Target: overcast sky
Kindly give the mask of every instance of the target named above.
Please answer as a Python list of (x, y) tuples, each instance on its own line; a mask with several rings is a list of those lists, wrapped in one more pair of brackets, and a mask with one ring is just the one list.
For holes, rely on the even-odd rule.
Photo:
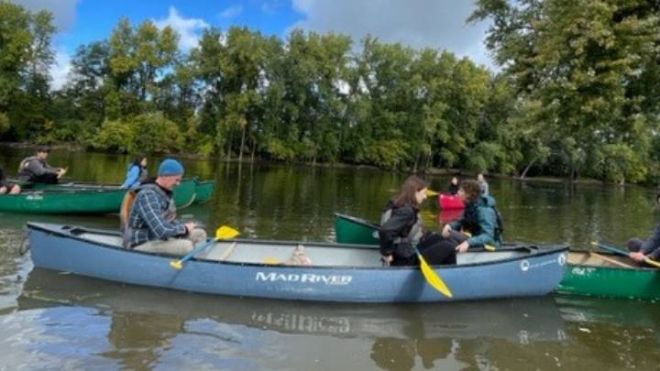
[(13, 0), (31, 10), (47, 9), (53, 12), (58, 32), (54, 40), (57, 64), (52, 68), (53, 86), (58, 89), (64, 82), (70, 67), (70, 57), (79, 45), (107, 38), (121, 17), (127, 17), (134, 25), (151, 18), (159, 27), (170, 25), (181, 34), (180, 47), (184, 52), (195, 46), (204, 28), (215, 26), (225, 30), (233, 25), (247, 26), (267, 34), (285, 37), (292, 28), (299, 28), (321, 32), (334, 32), (350, 35), (356, 43), (369, 33), (384, 42), (400, 42), (415, 48), (429, 47), (448, 50), (460, 56), (466, 56), (478, 63), (494, 68), (483, 43), (487, 24), (466, 24), (465, 20), (471, 14), (474, 4), (472, 0), (270, 0), (221, 1), (179, 0), (166, 1), (154, 0), (114, 0), (110, 1), (90, 0)]

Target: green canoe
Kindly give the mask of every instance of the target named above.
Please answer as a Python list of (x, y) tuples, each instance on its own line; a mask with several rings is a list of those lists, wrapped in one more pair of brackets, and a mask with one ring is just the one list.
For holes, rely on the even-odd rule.
[[(118, 186), (77, 183), (70, 184), (48, 185), (36, 185), (27, 188), (19, 195), (0, 195), (0, 212), (32, 213), (47, 214), (93, 214), (118, 213), (126, 191)], [(178, 208), (189, 206), (195, 199), (196, 183), (194, 179), (185, 179), (174, 191), (174, 199)]]
[(0, 195), (0, 211), (5, 212), (49, 214), (101, 214), (105, 213), (118, 212), (125, 190), (116, 189), (114, 190), (103, 189), (77, 190), (69, 190), (46, 189), (42, 190), (28, 190), (16, 195)]
[[(635, 266), (629, 259), (608, 253), (584, 251), (570, 251), (565, 274), (556, 291), (563, 294), (581, 295), (633, 299), (655, 300), (660, 299), (660, 273), (658, 269)], [(335, 227), (336, 239), (338, 243), (378, 245), (378, 225), (362, 219), (342, 214), (335, 214)]]
[(197, 204), (202, 203), (209, 201), (212, 197), (214, 192), (215, 186), (215, 182), (211, 180), (201, 181), (195, 179), (195, 186), (196, 184), (195, 192), (196, 194), (194, 202)]

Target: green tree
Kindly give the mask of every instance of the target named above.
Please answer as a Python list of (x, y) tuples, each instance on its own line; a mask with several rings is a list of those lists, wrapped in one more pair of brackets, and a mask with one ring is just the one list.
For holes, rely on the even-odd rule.
[[(493, 25), (488, 34), (487, 42), (504, 68), (504, 73), (511, 77), (521, 100), (539, 103), (520, 105), (534, 110), (520, 113), (529, 117), (540, 116), (545, 118), (536, 125), (546, 125), (548, 129), (536, 131), (554, 132), (555, 139), (546, 137), (541, 140), (551, 147), (551, 153), (556, 154), (562, 168), (575, 179), (580, 173), (620, 181), (624, 179), (640, 181), (648, 174), (650, 155), (650, 139), (658, 133), (658, 36), (660, 32), (660, 9), (657, 3), (639, 0), (626, 0), (568, 1), (564, 0), (528, 1), (480, 0), (472, 19), (493, 19)], [(606, 170), (598, 164), (610, 162), (616, 164), (616, 170)]]

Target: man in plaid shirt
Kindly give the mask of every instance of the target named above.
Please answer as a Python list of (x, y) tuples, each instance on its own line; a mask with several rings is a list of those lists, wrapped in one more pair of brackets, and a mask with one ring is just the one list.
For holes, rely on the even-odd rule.
[(206, 240), (207, 236), (206, 232), (194, 223), (182, 223), (176, 219), (176, 209), (172, 196), (172, 191), (181, 181), (184, 171), (183, 165), (174, 159), (166, 159), (160, 164), (157, 177), (153, 183), (145, 183), (137, 189), (137, 196), (130, 210), (128, 220), (124, 234), (124, 245), (129, 248), (141, 251), (153, 252), (177, 255), (184, 255), (191, 251), (195, 245)]

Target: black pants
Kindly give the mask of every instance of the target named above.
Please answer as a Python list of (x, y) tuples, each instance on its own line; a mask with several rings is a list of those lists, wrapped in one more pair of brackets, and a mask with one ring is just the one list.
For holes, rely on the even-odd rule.
[(456, 239), (451, 238), (447, 239), (443, 238), (442, 235), (435, 233), (428, 233), (423, 236), (418, 247), (428, 264), (433, 265), (452, 265), (456, 264), (456, 252), (455, 247), (463, 241), (458, 242)]
[(54, 184), (58, 184), (59, 180), (57, 176), (57, 174), (49, 173), (45, 173), (41, 175), (35, 175), (29, 178), (29, 181), (33, 183)]

